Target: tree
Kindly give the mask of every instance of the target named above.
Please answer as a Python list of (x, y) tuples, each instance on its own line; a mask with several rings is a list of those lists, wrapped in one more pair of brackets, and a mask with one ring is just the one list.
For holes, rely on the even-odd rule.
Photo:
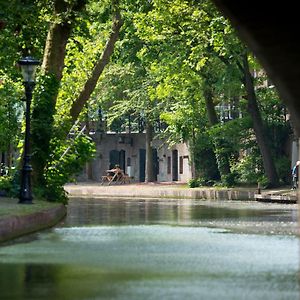
[[(274, 162), (271, 153), (267, 135), (263, 134), (264, 130), (263, 123), (258, 121), (261, 120), (260, 113), (257, 105), (254, 115), (253, 103), (254, 105), (253, 96), (255, 92), (254, 85), (250, 87), (249, 81), (244, 81), (245, 69), (242, 63), (245, 48), (237, 38), (234, 32), (226, 19), (217, 14), (213, 6), (206, 1), (191, 4), (186, 1), (174, 1), (171, 3), (167, 1), (154, 1), (154, 9), (149, 13), (147, 17), (140, 15), (140, 32), (141, 38), (148, 42), (154, 48), (159, 48), (161, 52), (167, 48), (169, 52), (165, 52), (158, 58), (163, 57), (160, 61), (155, 63), (157, 65), (166, 63), (170, 65), (170, 69), (174, 67), (174, 63), (179, 63), (183, 66), (188, 64), (202, 79), (203, 96), (205, 101), (208, 118), (211, 126), (217, 125), (217, 121), (214, 109), (215, 104), (212, 99), (217, 98), (222, 99), (228, 92), (231, 94), (237, 92), (236, 96), (242, 95), (242, 89), (235, 89), (237, 79), (244, 84), (246, 95), (248, 102), (248, 111), (251, 118), (254, 130), (261, 153), (266, 174), (271, 185), (275, 186), (278, 185), (278, 178)], [(227, 144), (223, 137), (215, 139), (215, 149), (220, 173), (225, 175), (230, 173), (229, 159), (231, 155), (230, 145)], [(220, 81), (223, 70), (228, 70), (230, 64), (234, 64), (235, 79), (226, 87), (223, 82), (220, 86)], [(225, 65), (216, 64), (215, 59), (219, 59)], [(215, 93), (218, 89), (222, 90), (220, 94)], [(218, 65), (218, 75), (214, 69)], [(217, 79), (211, 81), (211, 78)]]
[(123, 23), (123, 21), (121, 17), (119, 5), (118, 1), (113, 1), (114, 9), (114, 17), (112, 26), (111, 33), (103, 50), (100, 59), (96, 63), (94, 67), (91, 75), (86, 82), (79, 96), (73, 103), (70, 112), (73, 122), (76, 121), (85, 104), (86, 104), (95, 88), (99, 78), (103, 71), (105, 66), (109, 63), (110, 58), (112, 55), (114, 50), (115, 44), (117, 40), (119, 35), (120, 29)]
[(264, 167), (270, 186), (275, 187), (279, 185), (279, 180), (275, 166), (270, 149), (270, 145), (268, 143), (268, 138), (266, 134), (266, 130), (261, 117), (261, 114), (258, 107), (253, 78), (250, 72), (248, 61), (248, 57), (245, 53), (243, 60), (244, 82), (245, 87), (246, 91), (247, 103), (247, 109), (250, 115), (253, 122), (253, 127), (255, 134), (257, 142), (259, 146), (262, 157)]
[[(100, 85), (101, 92), (100, 96), (102, 100), (101, 106), (106, 108), (108, 112), (108, 116), (109, 125), (112, 125), (117, 120), (123, 119), (130, 115), (131, 123), (137, 123), (142, 121), (145, 125), (142, 131), (145, 131), (146, 162), (145, 179), (146, 182), (152, 182), (156, 180), (156, 176), (153, 164), (153, 151), (152, 142), (154, 135), (154, 123), (158, 120), (159, 112), (161, 108), (156, 99), (151, 98), (151, 91), (153, 88), (154, 83), (151, 78), (144, 74), (141, 66), (135, 66), (132, 64), (127, 64), (125, 73), (125, 65), (113, 65), (107, 72), (105, 80), (102, 81)], [(115, 86), (115, 89), (111, 90), (111, 86)], [(104, 99), (108, 99), (108, 103), (105, 103)], [(111, 99), (116, 99), (112, 103)], [(114, 85), (110, 84), (114, 81)]]
[(44, 172), (50, 153), (50, 141), (53, 136), (53, 126), (56, 103), (59, 89), (64, 67), (64, 62), (66, 54), (66, 49), (76, 18), (76, 14), (84, 8), (86, 4), (87, 0), (76, 0), (68, 2), (63, 0), (54, 0), (52, 5), (53, 11), (52, 16), (52, 21), (49, 27), (45, 47), (42, 65), (43, 78), (39, 83), (33, 104), (32, 121), (32, 163), (34, 172), (33, 176), (35, 184), (42, 186), (45, 184)]
[[(90, 0), (53, 0), (49, 1), (37, 0), (33, 3), (25, 1), (14, 0), (4, 6), (5, 10), (9, 16), (4, 28), (4, 37), (11, 48), (9, 53), (18, 53), (17, 48), (22, 49), (22, 55), (33, 55), (40, 57), (45, 44), (42, 65), (42, 71), (37, 81), (32, 108), (32, 163), (34, 171), (34, 181), (36, 186), (46, 187), (45, 175), (48, 168), (52, 166), (57, 158), (56, 152), (60, 152), (61, 146), (66, 143), (65, 137), (87, 102), (104, 67), (109, 61), (122, 24), (118, 0), (104, 1), (99, 5), (98, 1)], [(69, 88), (63, 84), (67, 81), (63, 77), (68, 77), (71, 72), (77, 73), (77, 87), (82, 83), (82, 79), (86, 76), (80, 76), (74, 66), (84, 41), (99, 42), (97, 52), (93, 58), (88, 54), (90, 61), (98, 61), (93, 76), (94, 85), (90, 85), (87, 93), (87, 87), (92, 80), (88, 80), (83, 91), (85, 99), (80, 98), (77, 102)], [(114, 7), (115, 19), (113, 23), (112, 34), (108, 36), (107, 46), (103, 48), (103, 38), (98, 39), (98, 32), (93, 31), (96, 26), (105, 32), (110, 21), (111, 9), (110, 4)], [(74, 102), (73, 108), (70, 112), (71, 102), (67, 111), (60, 95), (66, 96)], [(28, 38), (28, 32), (31, 32), (35, 41)], [(19, 55), (13, 55), (11, 61), (16, 61)], [(103, 50), (103, 54), (99, 59), (98, 54)], [(13, 40), (13, 34), (17, 36), (17, 40)], [(28, 9), (28, 13), (24, 13), (24, 8)], [(73, 59), (74, 63), (66, 64)], [(71, 146), (70, 151), (76, 151)], [(11, 74), (18, 74), (12, 70)], [(2, 66), (6, 64), (1, 61)], [(69, 121), (72, 114), (73, 119)]]
[[(33, 162), (36, 182), (40, 185), (43, 185), (45, 179), (44, 174), (47, 164), (51, 163), (50, 153), (55, 151), (56, 145), (60, 148), (59, 144), (57, 140), (66, 136), (72, 125), (78, 118), (80, 113), (89, 99), (104, 68), (109, 61), (114, 49), (114, 45), (118, 37), (119, 31), (122, 25), (118, 1), (112, 1), (114, 9), (115, 18), (113, 22), (112, 31), (108, 38), (106, 45), (102, 51), (102, 54), (96, 63), (92, 72), (91, 76), (87, 78), (83, 88), (77, 99), (73, 99), (73, 103), (65, 116), (56, 123), (54, 121), (56, 112), (61, 115), (61, 99), (58, 104), (56, 100), (65, 87), (60, 87), (59, 82), (64, 83), (63, 76), (68, 76), (69, 71), (76, 71), (72, 65), (67, 69), (67, 72), (63, 72), (67, 54), (67, 47), (71, 40), (72, 27), (79, 22), (76, 18), (79, 11), (83, 11), (87, 4), (87, 1), (62, 2), (58, 1), (54, 3), (55, 15), (67, 15), (60, 23), (55, 23), (51, 25), (49, 31), (45, 49), (45, 53), (42, 67), (45, 75), (36, 94), (36, 101), (34, 106), (32, 124), (34, 129), (32, 134), (33, 140)], [(67, 121), (68, 116), (71, 116), (71, 122)], [(54, 138), (54, 144), (50, 141)], [(60, 44), (60, 48), (55, 46)], [(69, 53), (73, 55), (74, 51)], [(65, 125), (61, 125), (64, 121)]]
[(21, 118), (22, 104), (21, 100), (22, 90), (22, 86), (18, 83), (13, 82), (9, 77), (4, 74), (1, 75), (2, 81), (0, 84), (0, 96), (1, 100), (0, 105), (0, 153), (7, 153), (7, 166), (9, 175), (13, 175), (11, 171), (13, 156), (13, 149), (16, 149), (19, 139), (21, 135), (20, 128), (21, 130)]
[[(150, 69), (157, 77), (158, 85), (157, 92), (163, 91), (162, 95), (158, 95), (159, 100), (168, 102), (167, 108), (170, 104), (179, 107), (178, 103), (183, 104), (185, 101), (183, 97), (191, 97), (190, 103), (193, 111), (204, 110), (200, 107), (196, 109), (195, 102), (199, 105), (206, 105), (207, 114), (211, 127), (219, 122), (218, 121), (213, 102), (213, 87), (211, 78), (217, 78), (211, 66), (216, 67), (216, 61), (210, 58), (212, 56), (207, 49), (208, 39), (206, 32), (211, 18), (207, 12), (211, 7), (207, 1), (201, 1), (201, 9), (195, 4), (190, 5), (187, 1), (176, 1), (172, 2), (164, 1), (154, 1), (154, 9), (149, 12), (147, 16), (140, 14), (137, 19), (138, 33), (143, 40), (147, 42), (147, 47), (144, 51), (144, 57), (150, 56), (153, 60)], [(200, 122), (195, 121), (191, 129), (187, 134), (182, 134), (185, 141), (189, 141), (190, 149), (195, 153), (195, 140), (197, 129), (198, 133), (202, 130), (199, 128)], [(223, 175), (230, 173), (229, 160), (219, 156), (219, 169)], [(196, 82), (200, 90), (192, 95), (188, 95), (191, 89), (190, 85)], [(181, 120), (184, 122), (189, 123), (188, 117)], [(175, 86), (180, 86), (184, 92), (179, 91)], [(187, 127), (181, 123), (180, 128)], [(196, 22), (201, 20), (201, 26)], [(206, 145), (212, 148), (212, 143)], [(181, 77), (183, 82), (178, 83)], [(197, 94), (198, 101), (194, 99)], [(200, 124), (205, 127), (206, 125)]]
[[(60, 171), (69, 175), (79, 169), (79, 165), (74, 163), (81, 156), (88, 160), (88, 155), (79, 151), (93, 152), (86, 136), (74, 141), (67, 138), (70, 128), (80, 130), (79, 126), (71, 126), (78, 120), (80, 125), (84, 118), (85, 108), (94, 104), (108, 110), (112, 122), (118, 118), (129, 119), (134, 122), (141, 120), (145, 123), (147, 143), (147, 181), (155, 180), (152, 165), (152, 150), (151, 143), (154, 133), (153, 128), (158, 119), (168, 123), (166, 133), (171, 144), (180, 141), (187, 141), (192, 152), (194, 176), (215, 180), (219, 177), (226, 178), (240, 163), (239, 152), (247, 146), (256, 153), (257, 145), (237, 140), (237, 136), (256, 136), (262, 156), (262, 163), (271, 184), (277, 185), (276, 170), (270, 145), (275, 143), (276, 136), (269, 130), (271, 122), (261, 116), (263, 107), (258, 85), (252, 76), (253, 60), (245, 55), (245, 47), (237, 38), (229, 23), (217, 12), (210, 1), (164, 0), (148, 0), (130, 1), (105, 0), (101, 2), (94, 0), (41, 0), (29, 1), (14, 0), (1, 4), (6, 18), (1, 22), (0, 48), (0, 65), (11, 81), (20, 81), (20, 74), (13, 66), (21, 54), (43, 57), (42, 70), (36, 85), (32, 111), (32, 159), (35, 183), (44, 186), (56, 180), (58, 185), (63, 185), (63, 181), (58, 181)], [(221, 120), (219, 108), (233, 102), (239, 105), (241, 120)], [(233, 129), (243, 130), (232, 138)], [(265, 107), (271, 102), (270, 97), (265, 97)], [(103, 72), (111, 60), (110, 68)], [(283, 128), (282, 122), (278, 127)], [(57, 171), (52, 170), (56, 165)], [(30, 33), (33, 39), (28, 38)]]

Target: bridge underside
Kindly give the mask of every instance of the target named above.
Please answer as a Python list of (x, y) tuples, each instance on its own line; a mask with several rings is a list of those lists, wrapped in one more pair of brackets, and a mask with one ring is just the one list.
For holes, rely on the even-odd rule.
[(269, 76), (275, 85), (283, 100), (287, 106), (291, 116), (293, 124), (298, 136), (300, 136), (300, 24), (299, 11), (297, 8), (297, 1), (277, 1), (267, 2), (255, 0), (254, 1), (246, 0), (241, 1), (225, 0), (212, 0), (226, 17), (228, 17), (240, 36), (250, 48), (266, 70)]

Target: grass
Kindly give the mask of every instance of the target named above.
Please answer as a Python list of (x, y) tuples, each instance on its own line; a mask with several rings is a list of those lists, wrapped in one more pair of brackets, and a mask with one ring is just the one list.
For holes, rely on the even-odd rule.
[(18, 199), (14, 198), (12, 198), (0, 197), (0, 218), (3, 218), (11, 216), (20, 216), (30, 214), (44, 210), (58, 205), (58, 203), (53, 203), (39, 200), (35, 200), (34, 199), (33, 204), (18, 204)]

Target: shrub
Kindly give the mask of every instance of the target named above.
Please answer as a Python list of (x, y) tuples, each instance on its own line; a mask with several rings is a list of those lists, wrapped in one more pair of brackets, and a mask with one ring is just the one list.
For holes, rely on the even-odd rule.
[(282, 184), (290, 184), (291, 182), (291, 163), (290, 159), (285, 156), (276, 159), (275, 163), (279, 178)]
[(70, 147), (67, 153), (62, 157), (62, 153), (64, 153), (66, 149), (62, 147), (57, 147), (55, 154), (55, 158), (49, 165), (46, 170), (45, 177), (46, 183), (41, 192), (47, 200), (55, 202), (60, 202), (67, 203), (67, 194), (64, 189), (64, 185), (72, 179), (74, 175), (79, 174), (82, 170), (83, 165), (92, 158), (96, 152), (94, 143), (89, 137), (82, 135), (75, 140), (73, 145), (69, 146)]
[(191, 189), (192, 188), (203, 186), (213, 186), (215, 182), (212, 180), (206, 179), (202, 177), (200, 177), (198, 178), (189, 180), (188, 185)]
[(11, 190), (13, 185), (12, 184), (12, 178), (9, 176), (1, 176), (0, 179), (0, 191), (5, 191), (7, 192)]
[(199, 187), (199, 183), (198, 179), (190, 179), (188, 182), (188, 186), (191, 188)]
[(224, 186), (225, 185), (227, 187), (233, 187), (236, 183), (237, 174), (238, 173), (234, 172), (229, 173), (231, 174), (223, 175), (221, 179)]
[(259, 182), (260, 187), (263, 188), (263, 189), (268, 187), (269, 186), (269, 182), (268, 178), (264, 175), (263, 175), (259, 177), (257, 181), (258, 184)]
[(236, 174), (236, 180), (240, 183), (252, 184), (256, 184), (263, 175), (262, 163), (260, 158), (254, 153), (249, 153), (249, 154), (245, 156), (236, 164), (232, 167), (232, 172)]

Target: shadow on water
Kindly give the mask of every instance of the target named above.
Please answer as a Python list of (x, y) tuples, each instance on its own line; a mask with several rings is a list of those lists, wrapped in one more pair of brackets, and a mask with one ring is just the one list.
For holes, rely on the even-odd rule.
[(188, 200), (161, 200), (73, 199), (68, 206), (68, 216), (60, 226), (4, 245), (0, 249), (0, 299), (10, 300), (59, 299), (185, 299), (299, 299), (299, 285), (297, 278), (299, 261), (298, 252), (298, 240), (295, 234), (297, 226), (296, 206), (272, 205), (244, 202), (215, 202)]

